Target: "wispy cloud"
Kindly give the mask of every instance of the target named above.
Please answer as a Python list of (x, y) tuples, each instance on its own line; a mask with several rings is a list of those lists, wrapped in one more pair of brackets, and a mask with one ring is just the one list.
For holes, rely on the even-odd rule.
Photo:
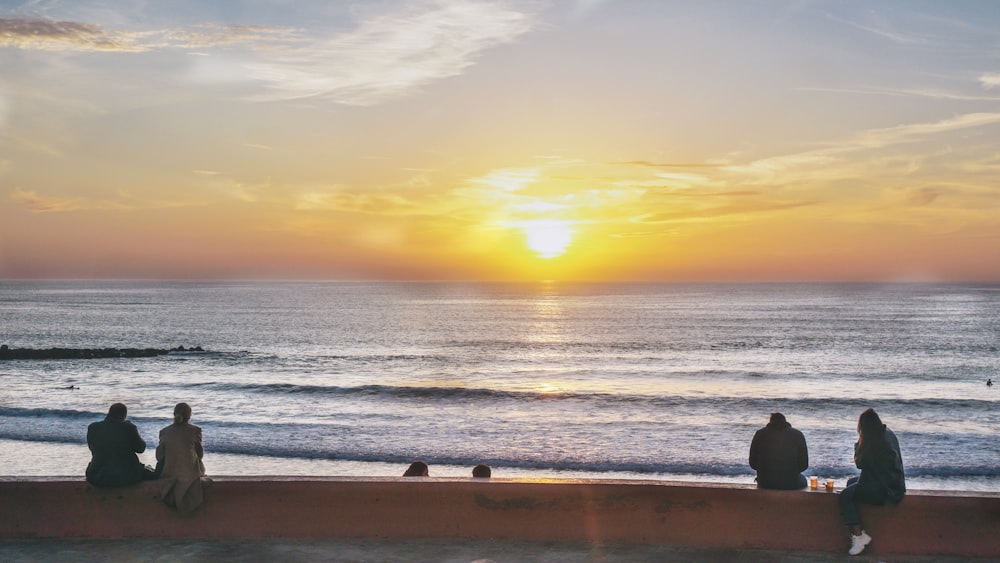
[(98, 25), (77, 22), (35, 19), (0, 19), (0, 46), (53, 51), (71, 50), (78, 51), (143, 51), (147, 48), (141, 42), (141, 34), (110, 31)]
[(900, 142), (914, 137), (938, 134), (969, 128), (1000, 123), (1000, 112), (980, 112), (958, 115), (954, 117), (933, 122), (910, 124), (887, 128), (869, 130), (858, 137), (854, 144), (860, 147), (884, 146), (891, 143)]
[(712, 168), (720, 166), (719, 164), (711, 163), (667, 163), (639, 160), (612, 162), (609, 164), (619, 165), (635, 166), (657, 168)]
[(902, 125), (893, 127), (872, 129), (861, 132), (851, 138), (827, 147), (801, 152), (774, 156), (745, 163), (725, 167), (724, 171), (732, 174), (746, 184), (790, 185), (808, 178), (823, 178), (832, 179), (837, 173), (848, 174), (851, 170), (842, 166), (844, 158), (851, 153), (881, 149), (897, 144), (910, 142), (923, 138), (965, 129), (1000, 123), (1000, 112), (982, 112), (964, 114), (936, 121)]
[(413, 92), (434, 81), (463, 74), (488, 49), (513, 41), (536, 26), (536, 15), (495, 0), (455, 2), (448, 0), (430, 0), (422, 2), (401, 2), (388, 11), (367, 16), (352, 30), (334, 32), (315, 28), (297, 29), (267, 26), (203, 24), (189, 27), (152, 30), (122, 30), (91, 23), (42, 19), (0, 19), (0, 45), (28, 50), (95, 52), (141, 52), (175, 50), (203, 56), (194, 66), (194, 78), (207, 82), (256, 82), (264, 91), (250, 97), (263, 100), (322, 98), (349, 105), (368, 106)]
[(48, 195), (41, 194), (37, 191), (17, 188), (11, 193), (10, 198), (14, 204), (36, 213), (45, 213), (91, 211), (127, 211), (145, 209), (160, 209), (186, 207), (201, 205), (201, 202), (194, 201), (170, 200), (159, 198), (137, 197), (125, 191), (120, 191), (115, 198), (89, 198), (76, 196)]
[(192, 49), (241, 45), (248, 45), (254, 49), (261, 50), (282, 49), (290, 45), (306, 41), (299, 30), (289, 28), (262, 26), (230, 25), (205, 24), (193, 28), (168, 30), (161, 33), (163, 39), (157, 45)]
[(390, 193), (382, 193), (323, 191), (309, 191), (299, 195), (294, 208), (299, 211), (339, 211), (377, 215), (404, 215), (421, 214), (427, 212), (418, 203), (398, 194)]
[(252, 77), (266, 84), (269, 93), (265, 97), (272, 99), (291, 99), (311, 97), (323, 97), (345, 104), (367, 106), (409, 93), (433, 81), (459, 75), (489, 48), (512, 41), (532, 28), (534, 24), (532, 15), (494, 2), (455, 2), (440, 0), (435, 2), (405, 5), (402, 11), (378, 16), (364, 22), (354, 31), (298, 48), (274, 53), (272, 57), (246, 65)]
[(28, 190), (16, 189), (11, 197), (14, 203), (35, 212), (53, 212), (74, 211), (88, 208), (88, 204), (83, 198), (75, 197), (61, 197), (43, 196), (32, 190)]
[(891, 28), (890, 26), (883, 22), (863, 23), (846, 19), (827, 13), (826, 16), (830, 20), (850, 26), (856, 29), (866, 32), (895, 43), (904, 44), (922, 44), (927, 42), (925, 38), (918, 35), (901, 32)]
[(297, 32), (286, 28), (275, 28), (260, 26), (228, 26), (209, 24), (188, 28), (166, 29), (150, 31), (127, 31), (110, 29), (99, 24), (42, 19), (0, 19), (0, 46), (13, 47), (28, 50), (59, 51), (144, 52), (162, 49), (193, 49), (248, 44), (259, 50), (298, 41)]
[(495, 170), (481, 177), (470, 179), (468, 183), (479, 185), (494, 187), (509, 192), (513, 192), (518, 191), (538, 181), (540, 174), (539, 168), (519, 168), (517, 169), (509, 168)]
[(995, 88), (1000, 87), (1000, 73), (983, 73), (979, 79), (981, 84), (985, 89), (989, 90)]
[(682, 209), (653, 213), (644, 214), (633, 218), (632, 222), (642, 224), (672, 223), (679, 222), (699, 222), (709, 219), (715, 219), (720, 217), (747, 216), (772, 212), (781, 212), (816, 205), (818, 201), (798, 201), (776, 202), (763, 200), (757, 201), (756, 200), (732, 205), (715, 206), (701, 209)]
[[(1000, 96), (973, 95), (930, 89), (900, 89), (878, 88), (838, 88), (816, 87), (801, 87), (795, 89), (796, 91), (811, 92), (822, 92), (865, 95), (922, 98), (941, 100), (974, 101), (1000, 101)], [(989, 75), (984, 75), (979, 81), (988, 89), (994, 86), (987, 82)], [(1000, 74), (992, 78), (996, 81), (996, 85), (1000, 85)]]

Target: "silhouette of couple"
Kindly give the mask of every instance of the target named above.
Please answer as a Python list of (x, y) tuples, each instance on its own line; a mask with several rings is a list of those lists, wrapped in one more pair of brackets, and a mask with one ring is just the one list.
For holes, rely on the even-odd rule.
[(141, 463), (137, 455), (145, 451), (146, 445), (135, 425), (127, 420), (127, 407), (121, 403), (113, 403), (103, 421), (95, 422), (88, 426), (87, 440), (92, 456), (85, 473), (87, 481), (98, 487), (126, 486), (147, 480), (157, 480), (161, 500), (182, 513), (191, 513), (204, 502), (203, 487), (210, 482), (205, 477), (201, 428), (190, 423), (193, 409), (186, 403), (178, 403), (173, 410), (173, 423), (160, 430), (156, 452), (157, 466), (155, 470)]

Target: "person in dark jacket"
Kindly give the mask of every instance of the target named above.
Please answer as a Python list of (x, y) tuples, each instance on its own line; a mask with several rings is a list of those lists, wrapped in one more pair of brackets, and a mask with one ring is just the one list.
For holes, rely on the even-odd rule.
[(749, 458), (749, 465), (758, 472), (756, 479), (759, 488), (791, 490), (805, 488), (807, 479), (801, 474), (809, 465), (808, 451), (805, 438), (801, 432), (790, 425), (782, 413), (771, 413), (769, 424), (756, 432), (751, 443)]
[(86, 480), (95, 486), (102, 487), (124, 486), (155, 478), (152, 470), (141, 463), (136, 454), (145, 451), (146, 445), (135, 425), (125, 420), (127, 415), (127, 407), (121, 403), (114, 403), (110, 408), (104, 420), (90, 424), (87, 433), (88, 446), (92, 454), (92, 458), (86, 469)]
[(906, 491), (903, 465), (898, 440), (892, 431), (883, 423), (878, 415), (873, 409), (869, 408), (860, 415), (858, 425), (858, 440), (855, 445), (855, 464), (861, 470), (861, 474), (848, 480), (847, 485), (839, 495), (839, 502), (845, 525), (849, 528), (851, 540), (850, 555), (859, 555), (873, 539), (864, 531), (855, 502), (861, 502), (878, 505), (884, 504), (887, 500), (895, 504), (901, 501)]

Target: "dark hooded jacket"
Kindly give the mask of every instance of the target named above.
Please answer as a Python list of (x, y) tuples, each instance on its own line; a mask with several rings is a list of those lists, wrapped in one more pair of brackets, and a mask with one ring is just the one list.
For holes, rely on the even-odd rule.
[(772, 417), (768, 425), (756, 432), (751, 444), (749, 459), (750, 466), (757, 471), (757, 482), (759, 487), (771, 489), (799, 489), (806, 486), (805, 477), (801, 474), (809, 465), (808, 452), (805, 438), (799, 430), (795, 429), (782, 417)]
[(86, 469), (86, 480), (95, 486), (104, 487), (122, 486), (133, 484), (143, 480), (148, 472), (136, 454), (145, 451), (146, 445), (136, 426), (130, 422), (115, 417), (109, 414), (103, 421), (95, 422), (88, 426), (87, 441), (92, 454), (92, 459)]
[(881, 442), (869, 447), (863, 447), (855, 443), (855, 464), (862, 471), (859, 480), (859, 486), (869, 490), (875, 489), (884, 491), (887, 499), (894, 503), (899, 503), (904, 496), (906, 491), (903, 465), (898, 440), (892, 431), (883, 425), (884, 432)]

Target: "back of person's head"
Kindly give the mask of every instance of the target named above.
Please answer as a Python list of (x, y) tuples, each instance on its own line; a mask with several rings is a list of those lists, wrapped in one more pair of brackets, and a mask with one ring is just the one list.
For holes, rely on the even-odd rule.
[(173, 413), (174, 423), (187, 423), (191, 418), (192, 414), (192, 408), (186, 403), (182, 402), (175, 405)]
[(491, 469), (489, 465), (483, 464), (478, 464), (473, 468), (472, 472), (472, 476), (476, 478), (491, 478)]
[(113, 403), (110, 407), (106, 416), (106, 419), (113, 420), (124, 421), (127, 416), (127, 407), (122, 403)]
[(769, 424), (771, 425), (780, 426), (786, 424), (787, 420), (783, 414), (779, 412), (775, 412), (770, 415)]
[(869, 408), (860, 415), (858, 425), (860, 448), (861, 455), (878, 457), (889, 455), (891, 450), (885, 440), (885, 427), (880, 418), (874, 410)]
[(858, 423), (858, 431), (864, 439), (878, 439), (884, 434), (885, 426), (876, 412), (871, 408), (869, 408), (860, 415)]
[(427, 463), (423, 461), (413, 461), (403, 475), (403, 477), (414, 477), (429, 476), (429, 468)]

